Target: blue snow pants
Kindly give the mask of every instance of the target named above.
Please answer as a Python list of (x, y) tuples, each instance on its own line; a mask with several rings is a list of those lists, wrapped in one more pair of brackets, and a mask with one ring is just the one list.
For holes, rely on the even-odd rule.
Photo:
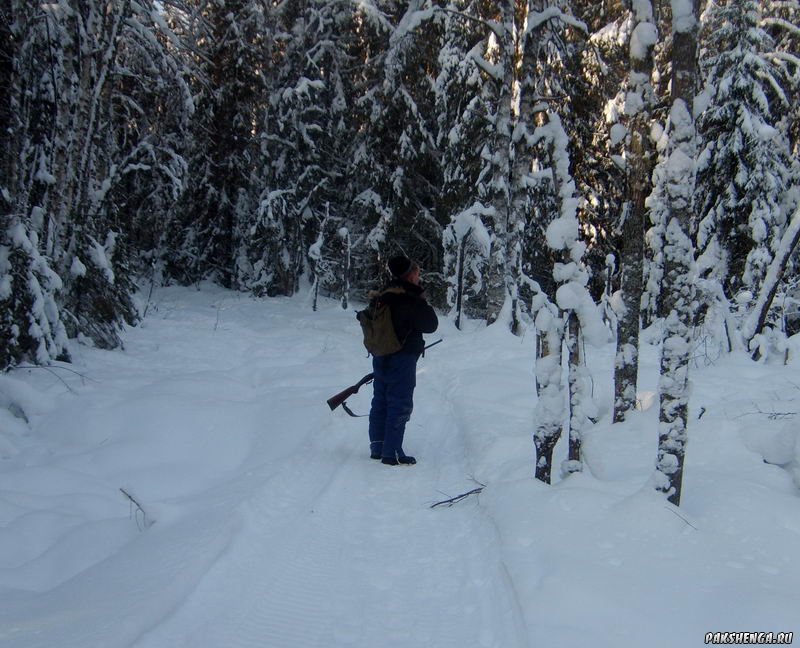
[(391, 355), (373, 358), (373, 396), (369, 418), (369, 433), (371, 454), (389, 458), (405, 457), (402, 446), (406, 424), (409, 420), (413, 409), (413, 394), (416, 383), (416, 373), (417, 355), (399, 352)]

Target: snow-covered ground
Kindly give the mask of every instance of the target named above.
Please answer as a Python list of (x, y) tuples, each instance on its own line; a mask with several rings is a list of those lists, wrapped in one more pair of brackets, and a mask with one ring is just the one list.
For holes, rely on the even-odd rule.
[[(201, 290), (173, 288), (158, 290), (143, 325), (125, 333), (126, 351), (108, 352), (75, 345), (73, 364), (0, 374), (0, 644), (3, 648), (488, 647), (610, 648), (703, 646), (706, 632), (799, 632), (800, 626), (800, 474), (796, 474), (800, 415), (800, 354), (787, 364), (755, 364), (742, 355), (710, 359), (698, 351), (682, 507), (670, 508), (647, 487), (656, 453), (657, 407), (646, 408), (656, 388), (657, 350), (644, 348), (641, 384), (645, 409), (624, 425), (610, 426), (612, 347), (587, 350), (596, 395), (605, 415), (585, 440), (586, 470), (548, 487), (533, 479), (534, 337), (515, 338), (496, 326), (460, 332), (444, 320), (437, 335), (445, 340), (420, 361), (414, 414), (407, 430), (405, 450), (419, 459), (415, 467), (388, 467), (369, 459), (365, 420), (329, 411), (325, 400), (370, 371), (352, 312), (328, 301), (314, 314), (305, 298), (257, 300), (204, 285)], [(430, 505), (476, 488), (478, 482), (486, 488), (450, 507)], [(369, 410), (370, 386), (348, 401), (358, 413)]]

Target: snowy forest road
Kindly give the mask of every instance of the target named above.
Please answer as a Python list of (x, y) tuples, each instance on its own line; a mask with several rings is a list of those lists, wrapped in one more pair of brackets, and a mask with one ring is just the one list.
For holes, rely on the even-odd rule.
[[(497, 530), (474, 497), (456, 507), (431, 509), (431, 504), (472, 487), (444, 368), (423, 360), (415, 410), (407, 434), (406, 450), (420, 459), (415, 467), (388, 467), (369, 458), (366, 421), (329, 411), (324, 401), (367, 367), (356, 324), (336, 306), (310, 317), (301, 301), (274, 308), (270, 303), (226, 294), (209, 308), (209, 293), (176, 292), (179, 297), (165, 298), (142, 326), (127, 332), (125, 353), (80, 349), (75, 365), (93, 379), (69, 394), (37, 423), (43, 447), (28, 449), (43, 475), (63, 474), (54, 490), (88, 518), (72, 517), (69, 524), (87, 526), (84, 565), (51, 562), (51, 580), (34, 591), (25, 591), (25, 570), (40, 558), (19, 566), (18, 589), (0, 613), (0, 643), (9, 648), (61, 647), (66, 648), (288, 648), (347, 647), (526, 648), (528, 640), (522, 613), (498, 548)], [(117, 498), (116, 545), (89, 531), (94, 518), (109, 514), (91, 509), (90, 498)], [(128, 505), (118, 493), (120, 487), (133, 494), (144, 509), (125, 520)], [(53, 533), (45, 553), (64, 555), (53, 512)], [(369, 388), (352, 399), (359, 410), (369, 408)], [(8, 489), (16, 476), (7, 474)]]
[(243, 521), (231, 544), (177, 611), (135, 644), (136, 648), (157, 648), (165, 646), (288, 647), (368, 646), (513, 647), (526, 645), (516, 605), (496, 553), (492, 526), (473, 505), (463, 509), (431, 510), (429, 505), (442, 491), (441, 474), (465, 476), (464, 460), (447, 417), (448, 405), (437, 399), (438, 390), (422, 388), (406, 447), (423, 446), (417, 467), (386, 467), (369, 459), (365, 419), (355, 420), (311, 408), (297, 396), (310, 391), (314, 369), (324, 358), (309, 351), (307, 363), (266, 376), (265, 368), (277, 364), (266, 357), (276, 349), (295, 348), (296, 358), (307, 355), (288, 339), (259, 352), (248, 346), (246, 365), (274, 411), (268, 426), (257, 436), (245, 471), (234, 479), (249, 484), (235, 488), (246, 496), (237, 507)]

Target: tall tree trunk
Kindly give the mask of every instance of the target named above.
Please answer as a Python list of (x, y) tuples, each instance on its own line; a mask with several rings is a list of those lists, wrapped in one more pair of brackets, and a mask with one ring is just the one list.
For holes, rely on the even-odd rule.
[(569, 315), (567, 326), (567, 333), (569, 396), (569, 436), (568, 459), (561, 470), (564, 475), (582, 471), (581, 457), (582, 447), (582, 436), (587, 418), (584, 408), (587, 396), (584, 382), (583, 361), (581, 350), (580, 324), (577, 316), (574, 312)]
[(745, 321), (742, 327), (742, 336), (753, 354), (753, 359), (759, 359), (761, 354), (760, 347), (750, 348), (752, 342), (764, 329), (768, 313), (774, 299), (790, 258), (800, 242), (800, 209), (797, 209), (791, 219), (789, 225), (784, 233), (778, 250), (768, 268), (753, 310)]
[(492, 209), (492, 246), (486, 276), (487, 310), (487, 323), (496, 322), (507, 296), (507, 281), (510, 185), (511, 180), (512, 116), (513, 89), (515, 77), (514, 0), (502, 0), (500, 22), (496, 32), (499, 43), (499, 58), (497, 66), (502, 72), (502, 78), (495, 81), (499, 86), (497, 92), (497, 104), (494, 118), (493, 165), (489, 202)]
[(547, 484), (551, 483), (553, 451), (562, 433), (564, 409), (564, 396), (561, 384), (562, 371), (561, 366), (563, 334), (564, 327), (563, 319), (555, 306), (548, 301), (544, 301), (536, 316), (537, 336), (537, 355), (535, 371), (538, 398), (536, 409), (537, 426), (534, 435), (534, 443), (537, 455), (535, 470), (535, 478)]
[(506, 254), (506, 290), (511, 302), (511, 317), (510, 326), (512, 333), (519, 334), (521, 330), (519, 296), (519, 287), (522, 271), (522, 258), (523, 230), (530, 207), (528, 179), (532, 168), (534, 148), (532, 144), (532, 134), (535, 128), (535, 113), (538, 101), (536, 79), (536, 48), (545, 38), (538, 38), (539, 34), (527, 28), (527, 17), (535, 11), (540, 11), (541, 0), (528, 0), (524, 19), (521, 29), (521, 64), (519, 69), (518, 96), (518, 109), (511, 139), (512, 152)]
[(461, 320), (463, 312), (464, 294), (466, 289), (464, 279), (467, 247), (472, 233), (472, 228), (468, 228), (466, 232), (462, 237), (458, 238), (458, 242), (456, 263), (455, 308), (455, 325), (457, 329), (461, 330)]
[(664, 231), (664, 308), (666, 315), (663, 337), (659, 387), (660, 404), (659, 433), (655, 487), (667, 495), (669, 501), (676, 505), (680, 504), (686, 444), (689, 389), (689, 364), (691, 349), (691, 330), (695, 308), (694, 251), (690, 227), (695, 170), (696, 134), (692, 112), (696, 85), (696, 55), (698, 20), (698, 3), (694, 0), (692, 5), (673, 4), (672, 104), (666, 173), (666, 190), (668, 206)]
[(341, 306), (345, 310), (349, 307), (350, 295), (351, 257), (351, 238), (348, 230), (345, 228), (339, 231), (343, 241), (343, 259), (342, 264), (343, 268)]
[[(130, 0), (126, 0), (121, 5), (93, 3), (85, 10), (75, 9), (76, 26), (75, 73), (79, 86), (73, 89), (75, 104), (70, 115), (73, 121), (68, 128), (74, 130), (73, 150), (67, 152), (67, 157), (74, 166), (74, 175), (67, 179), (66, 190), (62, 195), (61, 207), (56, 211), (60, 220), (66, 220), (69, 235), (65, 243), (65, 254), (61, 260), (61, 274), (66, 277), (74, 256), (85, 243), (85, 237), (102, 233), (93, 231), (89, 220), (94, 214), (95, 184), (103, 182), (106, 169), (98, 169), (97, 164), (106, 164), (109, 152), (103, 150), (98, 136), (102, 112), (107, 101), (108, 85), (117, 59), (120, 31), (130, 12)], [(81, 40), (84, 34), (88, 40)]]
[(579, 319), (585, 316), (590, 319), (588, 304), (593, 303), (585, 285), (587, 276), (582, 267), (582, 255), (585, 248), (579, 238), (574, 182), (569, 173), (569, 159), (563, 127), (557, 113), (541, 114), (542, 121), (539, 134), (545, 141), (552, 174), (552, 184), (557, 210), (547, 229), (546, 238), (551, 251), (560, 261), (554, 264), (553, 277), (558, 287), (552, 300), (542, 292), (534, 298), (535, 323), (539, 336), (540, 351), (536, 365), (538, 399), (535, 412), (537, 427), (534, 437), (537, 450), (537, 477), (549, 482), (551, 474), (552, 451), (560, 435), (565, 420), (567, 399), (561, 384), (562, 344), (567, 334), (569, 355), (570, 457), (562, 470), (567, 473), (580, 471), (580, 439), (586, 420), (590, 400), (584, 385), (581, 373), (578, 337)]
[(630, 51), (630, 67), (626, 113), (630, 117), (627, 150), (627, 184), (628, 198), (623, 210), (621, 265), (622, 275), (621, 287), (623, 308), (618, 320), (615, 368), (615, 396), (613, 422), (622, 422), (636, 403), (641, 303), (644, 285), (643, 264), (646, 207), (645, 202), (652, 189), (653, 152), (650, 136), (651, 108), (653, 101), (651, 82), (653, 67), (653, 50), (656, 43), (656, 29), (650, 3), (642, 0), (634, 9), (634, 26)]

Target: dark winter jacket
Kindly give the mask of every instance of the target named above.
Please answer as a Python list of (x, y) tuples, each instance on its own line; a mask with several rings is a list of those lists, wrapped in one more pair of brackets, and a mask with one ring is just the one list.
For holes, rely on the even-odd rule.
[(438, 326), (438, 318), (433, 308), (428, 304), (423, 295), (423, 289), (415, 284), (399, 279), (394, 279), (384, 290), (381, 299), (389, 306), (396, 335), (403, 344), (402, 349), (397, 353), (406, 353), (418, 355), (422, 354), (425, 344), (423, 338), (423, 333), (434, 333)]

